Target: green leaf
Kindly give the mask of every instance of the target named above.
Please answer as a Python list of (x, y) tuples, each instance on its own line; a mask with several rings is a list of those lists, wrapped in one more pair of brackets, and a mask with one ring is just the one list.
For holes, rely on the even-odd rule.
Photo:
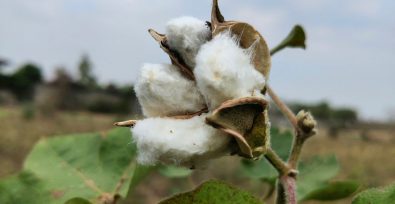
[(395, 183), (383, 188), (374, 188), (366, 190), (358, 194), (354, 199), (352, 203), (353, 204), (389, 204), (394, 202), (395, 200)]
[(49, 203), (51, 196), (56, 196), (56, 191), (50, 192), (43, 190), (45, 189), (41, 181), (33, 174), (29, 172), (22, 172), (17, 175), (4, 179), (0, 183), (0, 203), (5, 204), (14, 204), (21, 203), (36, 204)]
[[(137, 185), (153, 171), (156, 167), (154, 166), (148, 166), (136, 165), (138, 166), (134, 169), (133, 176), (133, 177), (130, 182), (129, 187), (129, 191), (133, 191)], [(129, 195), (129, 192), (128, 193)]]
[(192, 172), (193, 171), (184, 167), (179, 167), (171, 165), (167, 165), (169, 166), (161, 166), (159, 169), (159, 173), (164, 176), (171, 178), (181, 178), (188, 177)]
[(82, 198), (73, 198), (65, 202), (65, 204), (90, 204), (92, 203)]
[(298, 198), (302, 200), (310, 193), (317, 189), (324, 188), (327, 182), (331, 179), (336, 176), (339, 170), (339, 166), (335, 156), (334, 155), (330, 156), (325, 156), (327, 157), (317, 156), (310, 159), (311, 160), (302, 161), (299, 166), (299, 171), (300, 173), (298, 177), (297, 183), (298, 189), (297, 187), (297, 192)]
[[(346, 197), (356, 191), (357, 183), (343, 182), (328, 183), (330, 179), (336, 176), (339, 170), (339, 166), (335, 156), (331, 156), (317, 156), (305, 161), (300, 162), (299, 169), (298, 167), (299, 173), (297, 181), (297, 192), (299, 200), (315, 199), (322, 200), (329, 199), (322, 195), (324, 193), (332, 193), (332, 200)], [(273, 181), (279, 175), (272, 165), (268, 163), (266, 159), (262, 159), (257, 161), (242, 160), (241, 171), (242, 175), (252, 179), (258, 179), (269, 184), (273, 185)], [(285, 162), (287, 160), (293, 141), (293, 136), (291, 132), (281, 132), (276, 128), (271, 128), (271, 145), (273, 149)]]
[(293, 135), (291, 131), (285, 131), (281, 132), (278, 128), (272, 128), (271, 131), (271, 146), (274, 151), (285, 161), (287, 160), (292, 146), (293, 140)]
[(277, 52), (287, 47), (297, 48), (301, 48), (305, 49), (306, 47), (305, 43), (306, 39), (306, 35), (304, 30), (302, 26), (299, 25), (295, 25), (291, 31), (285, 39), (278, 45), (270, 51), (270, 54), (273, 55)]
[[(0, 203), (49, 203), (82, 202), (81, 198), (93, 203), (110, 202), (126, 195), (133, 176), (133, 187), (142, 179), (138, 176), (142, 176), (146, 175), (150, 168), (138, 168), (135, 162), (136, 148), (130, 142), (130, 130), (119, 128), (104, 134), (79, 134), (40, 140), (33, 149), (27, 158), (24, 165), (24, 172), (30, 173), (23, 173), (0, 183), (0, 188), (13, 190), (2, 190)], [(18, 201), (22, 199), (20, 195), (28, 195), (29, 201), (27, 202)], [(26, 182), (32, 180), (33, 178), (35, 182)], [(18, 202), (14, 202), (16, 198)]]
[(359, 185), (359, 183), (354, 181), (341, 181), (337, 182), (327, 183), (324, 187), (315, 190), (311, 192), (302, 199), (305, 200), (318, 200), (325, 201), (336, 200), (348, 197), (349, 196), (354, 193), (358, 189)]
[(200, 186), (194, 190), (189, 192), (180, 194), (159, 203), (162, 204), (237, 204), (263, 204), (260, 200), (252, 195), (248, 192), (238, 189), (223, 182), (219, 181), (209, 181), (204, 183)]
[[(268, 163), (266, 159), (261, 159), (256, 161), (246, 160), (242, 160), (241, 170), (243, 175), (249, 178), (256, 179), (271, 179), (277, 176), (278, 174), (276, 170), (272, 165)], [(278, 128), (271, 128), (271, 145), (273, 149), (283, 160), (286, 160), (288, 156), (292, 144), (293, 138), (292, 133), (288, 131), (284, 132), (280, 132)]]

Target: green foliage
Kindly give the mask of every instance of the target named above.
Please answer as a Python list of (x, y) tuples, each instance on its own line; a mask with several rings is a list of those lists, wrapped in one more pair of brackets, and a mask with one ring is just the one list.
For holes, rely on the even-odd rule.
[(339, 166), (335, 156), (333, 154), (332, 156), (322, 157), (316, 156), (311, 159), (307, 161), (302, 161), (299, 166), (299, 174), (297, 182), (298, 187), (297, 192), (300, 199), (305, 199), (303, 198), (316, 189), (321, 188), (329, 180), (336, 176), (339, 170)]
[(395, 183), (383, 188), (374, 188), (366, 190), (358, 194), (354, 199), (352, 203), (353, 204), (387, 204), (394, 203), (395, 199)]
[(355, 123), (358, 119), (358, 115), (356, 111), (352, 109), (348, 108), (336, 108), (332, 107), (326, 102), (319, 102), (321, 103), (313, 104), (301, 104), (299, 103), (291, 104), (291, 108), (294, 112), (298, 112), (299, 110), (304, 109), (310, 111), (314, 116), (317, 119), (329, 122), (338, 126), (346, 126), (344, 125)]
[(90, 204), (92, 203), (82, 198), (73, 198), (65, 202), (65, 204)]
[(297, 182), (297, 192), (300, 200), (335, 200), (344, 198), (349, 196), (355, 192), (358, 189), (359, 185), (357, 182), (351, 181), (346, 181), (330, 182), (331, 179), (335, 177), (338, 173), (340, 168), (335, 156), (333, 154), (332, 156), (320, 157), (316, 156), (309, 160), (301, 162), (299, 169), (300, 173)]
[[(330, 179), (336, 176), (339, 170), (339, 165), (334, 155), (332, 156), (321, 157), (317, 156), (306, 161), (302, 161), (299, 166), (299, 173), (297, 181), (297, 194), (299, 200), (334, 200), (344, 198), (350, 195), (356, 191), (358, 187), (357, 183), (349, 181), (329, 183)], [(257, 161), (243, 160), (241, 170), (243, 175), (252, 179), (258, 179), (271, 185), (275, 185), (274, 181), (278, 175), (277, 171), (268, 163), (266, 159), (262, 159)], [(271, 133), (271, 139), (272, 147), (283, 160), (287, 160), (288, 155), (292, 144), (293, 137), (290, 131), (281, 132), (276, 128), (272, 128)]]
[(237, 204), (263, 204), (260, 200), (249, 193), (245, 191), (238, 189), (223, 182), (219, 181), (209, 181), (204, 183), (193, 191), (188, 192), (177, 195), (171, 198), (164, 201), (160, 202), (160, 204)]
[(40, 68), (36, 65), (30, 63), (20, 66), (13, 74), (9, 75), (0, 74), (0, 88), (8, 89), (12, 92), (21, 100), (31, 99), (32, 98), (35, 85), (41, 83), (43, 78)]
[(17, 81), (15, 83), (15, 84), (17, 87), (18, 88), (25, 88), (41, 82), (42, 82), (42, 76), (41, 71), (39, 67), (33, 64), (26, 64), (19, 68), (13, 75), (13, 80)]
[(148, 166), (136, 165), (138, 166), (134, 169), (133, 176), (130, 182), (129, 187), (128, 196), (135, 188), (151, 171), (155, 169), (155, 167), (153, 166)]
[(34, 105), (30, 103), (27, 103), (23, 105), (22, 112), (22, 117), (26, 120), (30, 120), (34, 118), (35, 116), (36, 111)]
[(0, 72), (1, 72), (3, 67), (7, 66), (8, 64), (7, 60), (0, 58)]
[(79, 82), (86, 87), (91, 88), (95, 88), (97, 85), (96, 80), (92, 73), (92, 66), (88, 56), (86, 55), (84, 55), (81, 59), (79, 66)]
[[(249, 160), (242, 160), (242, 174), (247, 177), (254, 179), (271, 179), (277, 177), (278, 174), (276, 170), (272, 165), (268, 163), (266, 159), (261, 159), (257, 161)], [(291, 132), (287, 131), (283, 132), (276, 128), (271, 128), (271, 146), (274, 151), (284, 160), (286, 160), (290, 151), (292, 144), (293, 137)]]
[(303, 198), (303, 200), (316, 200), (327, 201), (341, 199), (347, 197), (355, 192), (356, 192), (359, 187), (359, 183), (354, 181), (338, 181), (340, 182), (335, 182), (324, 184), (324, 186), (322, 187), (312, 191)]
[[(105, 134), (83, 134), (43, 139), (36, 145), (26, 160), (24, 166), (24, 171), (18, 175), (0, 182), (0, 189), (8, 189), (1, 191), (0, 203), (8, 204), (15, 203), (63, 203), (67, 201), (70, 203), (86, 203), (84, 199), (87, 201), (95, 203), (99, 201), (111, 201), (126, 196), (128, 189), (128, 185), (132, 179), (134, 185), (142, 179), (134, 176), (145, 176), (150, 169), (148, 168), (138, 168), (135, 162), (136, 150), (134, 146), (130, 145), (130, 131), (127, 129), (115, 129)], [(28, 202), (24, 200), (29, 198)], [(138, 174), (134, 175), (137, 170)]]
[(170, 165), (167, 166), (161, 166), (158, 170), (161, 175), (171, 178), (184, 178), (189, 176), (192, 172), (193, 171), (184, 167), (181, 167)]
[(8, 178), (0, 181), (0, 203), (5, 204), (15, 204), (19, 203), (34, 204), (50, 203), (51, 197), (52, 197), (51, 192), (47, 191), (43, 191), (44, 187), (43, 183), (37, 176), (30, 172), (26, 171), (23, 171), (17, 175)]

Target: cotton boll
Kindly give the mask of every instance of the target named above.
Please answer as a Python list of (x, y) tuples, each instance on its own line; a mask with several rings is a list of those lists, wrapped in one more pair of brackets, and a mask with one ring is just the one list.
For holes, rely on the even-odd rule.
[(184, 120), (168, 118), (150, 118), (138, 122), (132, 130), (133, 139), (137, 146), (138, 150), (138, 162), (142, 164), (151, 165), (159, 162), (167, 164), (185, 165), (190, 167), (209, 159), (215, 158), (223, 155), (228, 152), (228, 143), (231, 138), (220, 131), (209, 126), (205, 122), (206, 113), (202, 115), (194, 117), (190, 119)]
[(172, 20), (168, 22), (166, 29), (166, 35), (168, 40), (168, 44), (171, 49), (176, 51), (180, 54), (182, 58), (189, 67), (194, 68), (195, 66), (195, 58), (201, 45), (208, 41), (211, 37), (211, 32), (207, 25), (202, 21), (198, 19), (191, 17), (181, 17)]
[(204, 95), (206, 102), (211, 110), (217, 107), (226, 100), (243, 97), (251, 96), (255, 96), (257, 91), (259, 92), (265, 85), (265, 77), (257, 71), (251, 63), (251, 50), (246, 50), (239, 47), (236, 39), (233, 38), (229, 32), (225, 32), (216, 36), (215, 38), (201, 47), (196, 58), (196, 66), (194, 72), (199, 90)]
[(181, 115), (189, 113), (193, 113), (201, 110), (206, 107), (204, 99), (198, 90), (195, 82), (187, 79), (182, 76), (179, 71), (178, 68), (172, 65), (164, 64), (145, 64), (142, 68), (139, 78), (134, 88), (138, 99), (143, 111), (143, 114), (148, 117), (168, 116)]

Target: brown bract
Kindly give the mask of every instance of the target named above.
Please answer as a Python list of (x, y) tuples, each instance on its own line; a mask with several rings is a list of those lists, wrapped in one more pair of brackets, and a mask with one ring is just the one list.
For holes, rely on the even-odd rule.
[(247, 97), (245, 98), (234, 99), (225, 102), (210, 115), (206, 117), (206, 121), (208, 124), (229, 134), (235, 138), (239, 147), (238, 155), (248, 158), (258, 158), (260, 155), (265, 154), (269, 146), (270, 136), (269, 132), (270, 126), (267, 113), (268, 103), (266, 100), (256, 97)]
[(270, 70), (271, 65), (271, 61), (270, 52), (265, 40), (255, 28), (247, 23), (234, 21), (225, 21), (225, 20), (220, 11), (218, 4), (218, 0), (213, 0), (213, 3), (211, 17), (211, 28), (213, 37), (225, 31), (229, 31), (236, 36), (239, 42), (241, 47), (245, 49), (251, 49), (253, 56), (252, 60), (255, 68), (267, 78), (268, 78)]
[(165, 51), (168, 54), (171, 60), (172, 64), (179, 68), (180, 72), (187, 78), (191, 80), (195, 80), (195, 77), (193, 73), (191, 68), (186, 65), (184, 61), (179, 55), (176, 51), (170, 49), (167, 43), (167, 37), (163, 34), (161, 34), (152, 29), (150, 29), (148, 30), (152, 37), (159, 43), (160, 43), (160, 46), (164, 52)]

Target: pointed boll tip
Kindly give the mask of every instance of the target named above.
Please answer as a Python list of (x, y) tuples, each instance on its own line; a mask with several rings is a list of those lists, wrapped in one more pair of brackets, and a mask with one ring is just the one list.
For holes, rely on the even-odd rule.
[(157, 41), (160, 42), (164, 41), (166, 38), (167, 37), (163, 34), (158, 33), (158, 32), (153, 29), (148, 29), (149, 34)]
[(211, 19), (212, 26), (216, 26), (217, 24), (225, 22), (225, 20), (221, 13), (220, 8), (219, 10), (218, 0), (213, 0), (212, 8)]
[(137, 121), (138, 120), (129, 120), (127, 121), (117, 122), (113, 123), (114, 126), (121, 127), (134, 127), (136, 125)]

